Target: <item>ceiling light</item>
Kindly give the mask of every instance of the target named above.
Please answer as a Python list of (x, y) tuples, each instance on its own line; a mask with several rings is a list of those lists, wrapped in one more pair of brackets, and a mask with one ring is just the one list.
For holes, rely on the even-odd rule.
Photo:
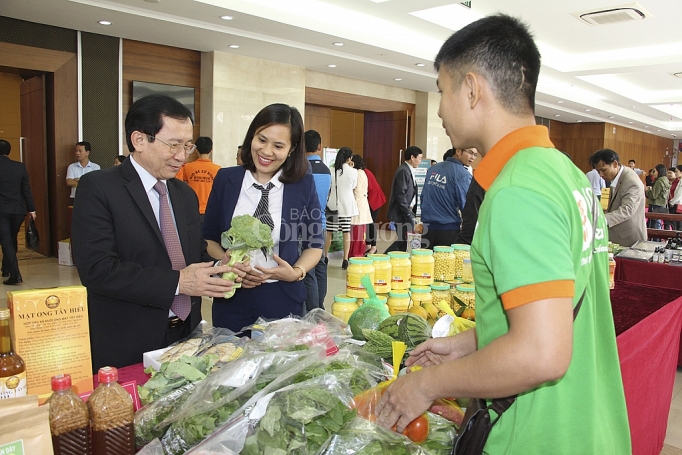
[(613, 119), (615, 117), (613, 116), (608, 116), (609, 119)]
[(557, 117), (560, 117), (560, 114), (556, 114), (553, 116)]
[(589, 112), (592, 110), (590, 109), (584, 109), (585, 112)]
[(97, 22), (101, 25), (108, 26), (113, 24), (109, 21), (102, 20)]
[(563, 104), (565, 102), (562, 100), (560, 100), (556, 102), (559, 104)]
[(344, 46), (344, 43), (340, 42), (333, 42), (334, 47), (335, 46), (339, 46), (340, 47)]
[(221, 16), (220, 15), (220, 19), (226, 20), (230, 21), (228, 20), (233, 20), (234, 18), (233, 16), (225, 15)]
[(657, 128), (657, 132), (660, 132), (662, 130), (658, 129)]
[(335, 68), (338, 66), (334, 64), (329, 64), (328, 67), (331, 68)]
[(678, 78), (682, 78), (682, 72), (678, 72), (676, 73), (672, 73), (673, 76)]
[(230, 45), (228, 47), (233, 49), (237, 49), (241, 46), (234, 44)]
[(396, 78), (393, 80), (398, 81), (402, 81), (402, 78)]
[(627, 122), (630, 124), (633, 124), (633, 122), (631, 121)]
[(415, 65), (418, 67), (424, 67), (427, 66), (423, 63), (416, 63)]
[(577, 120), (578, 123), (582, 122), (582, 120)]

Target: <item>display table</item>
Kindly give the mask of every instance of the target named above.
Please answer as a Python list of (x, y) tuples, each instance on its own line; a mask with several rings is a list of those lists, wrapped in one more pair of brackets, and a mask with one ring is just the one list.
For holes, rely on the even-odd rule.
[(682, 328), (682, 290), (655, 287), (619, 281), (611, 292), (611, 297), (620, 363), (630, 426), (633, 455), (658, 455), (661, 451), (664, 443), (680, 346), (680, 332)]
[[(616, 270), (615, 279), (631, 283), (636, 283), (659, 287), (682, 290), (682, 267), (663, 264), (616, 258)], [(682, 344), (678, 356), (678, 366), (682, 366)], [(682, 343), (682, 330), (679, 337)]]
[(652, 286), (678, 289), (682, 289), (682, 267), (663, 264), (626, 259), (616, 257), (616, 270), (615, 279), (632, 283), (644, 284)]

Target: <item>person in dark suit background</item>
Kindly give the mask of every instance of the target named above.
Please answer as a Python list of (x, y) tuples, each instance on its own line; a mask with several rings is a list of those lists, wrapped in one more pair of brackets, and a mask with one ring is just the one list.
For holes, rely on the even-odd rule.
[(221, 233), (229, 230), (233, 217), (247, 214), (252, 215), (271, 227), (275, 254), (266, 256), (260, 251), (253, 252), (249, 270), (240, 288), (230, 299), (218, 298), (213, 301), (213, 325), (237, 331), (255, 322), (258, 317), (277, 319), (290, 315), (302, 315), (307, 295), (303, 280), (320, 261), (324, 243), (323, 238), (320, 201), (316, 188), (313, 174), (308, 172), (308, 162), (306, 158), (303, 120), (297, 109), (284, 104), (272, 104), (262, 109), (254, 118), (246, 134), (241, 151), (243, 165), (221, 169), (216, 176), (206, 209), (203, 226), (204, 237), (208, 242), (208, 251), (215, 257), (222, 255)]
[(416, 205), (417, 187), (412, 169), (417, 168), (421, 162), (423, 154), (421, 149), (415, 146), (409, 146), (404, 153), (404, 162), (399, 166), (394, 175), (389, 201), (388, 212), (387, 216), (389, 220), (395, 223), (398, 239), (388, 247), (385, 253), (392, 251), (407, 251), (407, 232), (412, 231), (415, 223), (415, 211)]
[(8, 141), (0, 139), (0, 244), (3, 256), (2, 263), (2, 278), (9, 277), (3, 281), (3, 285), (15, 285), (23, 282), (22, 277), (19, 271), (17, 256), (17, 235), (27, 213), (34, 219), (36, 218), (35, 206), (29, 184), (29, 177), (25, 165), (20, 162), (12, 161), (8, 156), (11, 150), (11, 145)]
[[(207, 253), (201, 230), (197, 196), (185, 183), (174, 178), (187, 156), (194, 150), (192, 113), (172, 97), (156, 94), (141, 98), (131, 106), (125, 120), (126, 140), (131, 153), (121, 165), (84, 175), (79, 182), (78, 197), (74, 204), (72, 227), (73, 258), (83, 284), (87, 288), (93, 372), (106, 365), (120, 367), (141, 362), (142, 353), (162, 348), (189, 335), (201, 320), (201, 296), (218, 297), (231, 290), (234, 282), (211, 276), (231, 271), (228, 266), (214, 266), (214, 259)], [(243, 277), (244, 271), (234, 270)]]

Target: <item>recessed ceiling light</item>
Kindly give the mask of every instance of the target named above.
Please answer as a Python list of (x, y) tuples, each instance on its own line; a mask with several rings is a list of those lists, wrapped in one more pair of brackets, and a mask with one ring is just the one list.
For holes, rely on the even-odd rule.
[(393, 80), (398, 81), (402, 81), (402, 78), (396, 78)]
[(657, 132), (660, 132), (662, 130), (658, 129), (657, 128)]
[(231, 45), (230, 45), (227, 47), (234, 49), (236, 49), (240, 47), (239, 45), (233, 44)]
[(560, 114), (556, 114), (553, 116), (557, 117), (560, 117)]
[(582, 120), (577, 120), (578, 123), (582, 122)]
[(672, 137), (677, 137), (676, 134), (671, 134)]
[(630, 124), (633, 124), (633, 122), (631, 121), (627, 122)]
[(341, 47), (344, 46), (344, 43), (340, 42), (333, 42), (333, 45)]
[(562, 100), (560, 100), (556, 102), (559, 104), (563, 104), (565, 102)]
[(228, 20), (233, 20), (234, 18), (233, 16), (225, 15), (221, 16), (220, 15), (220, 19), (226, 20), (230, 21)]
[(609, 119), (613, 119), (615, 117), (613, 116), (608, 116)]
[(103, 25), (108, 26), (113, 24), (109, 21), (102, 20), (97, 22), (101, 25)]
[(584, 109), (585, 112), (589, 112), (592, 110), (590, 109)]
[(427, 66), (423, 63), (416, 63), (415, 65), (418, 67), (424, 67)]
[(334, 64), (329, 64), (328, 67), (331, 68), (335, 68), (338, 66)]
[(160, 3), (160, 0), (145, 0), (146, 2), (151, 3)]

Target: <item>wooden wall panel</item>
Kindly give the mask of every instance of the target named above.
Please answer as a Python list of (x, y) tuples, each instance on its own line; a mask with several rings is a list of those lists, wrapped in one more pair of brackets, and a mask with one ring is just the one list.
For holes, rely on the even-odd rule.
[(345, 111), (335, 109), (331, 109), (331, 136), (330, 147), (335, 148), (340, 148), (345, 146), (351, 148), (355, 154), (363, 155), (364, 139), (364, 113)]
[(9, 142), (11, 146), (10, 159), (16, 161), (20, 161), (20, 152), (21, 120), (20, 89), (22, 78), (19, 74), (15, 74), (0, 72), (0, 138)]
[(549, 127), (549, 133), (550, 139), (558, 150), (564, 151), (563, 135), (564, 133), (564, 123), (558, 121), (550, 120)]
[[(599, 123), (577, 123), (573, 124), (563, 123), (562, 127), (563, 137), (560, 139), (562, 146), (560, 150), (564, 151), (570, 155), (575, 165), (585, 172), (591, 170), (589, 163), (589, 158), (593, 153), (602, 148), (604, 139), (603, 124)], [(553, 126), (560, 122), (552, 122)]]
[(658, 164), (663, 164), (667, 167), (670, 167), (672, 160), (673, 140), (651, 134), (612, 124), (606, 123), (604, 127), (604, 147), (612, 149), (618, 153), (623, 164), (627, 164), (630, 159), (636, 160), (636, 167), (642, 169), (645, 173), (640, 176), (643, 181), (649, 169), (653, 168)]
[(324, 106), (319, 106), (307, 104), (305, 106), (305, 130), (314, 130), (320, 133), (322, 148), (326, 148), (331, 147), (331, 108)]
[(201, 52), (149, 43), (129, 40), (123, 40), (123, 80), (122, 97), (123, 119), (132, 103), (132, 84), (133, 80), (148, 82), (191, 87), (195, 88), (195, 112), (194, 137), (200, 137), (200, 90), (201, 68)]
[(312, 104), (359, 111), (382, 112), (407, 110), (413, 116), (415, 104), (383, 99), (321, 89), (306, 87), (305, 92), (305, 98), (306, 104)]

